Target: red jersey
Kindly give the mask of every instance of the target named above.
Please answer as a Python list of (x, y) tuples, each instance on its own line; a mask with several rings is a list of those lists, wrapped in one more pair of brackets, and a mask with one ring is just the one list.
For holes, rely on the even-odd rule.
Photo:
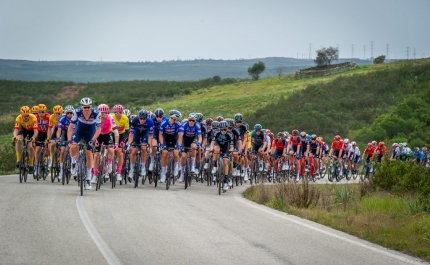
[(375, 154), (375, 150), (372, 146), (369, 150), (368, 146), (363, 152), (364, 154), (369, 156), (373, 156), (374, 152)]
[(331, 146), (331, 150), (332, 149), (336, 151), (338, 151), (343, 150), (344, 146), (344, 141), (342, 140), (338, 141), (333, 141)]
[(292, 144), (293, 147), (296, 147), (300, 145), (301, 143), (301, 141), (299, 137), (296, 137), (294, 140), (294, 137), (291, 137), (288, 142), (288, 144)]
[(48, 129), (49, 125), (50, 115), (49, 113), (44, 113), (43, 116), (39, 115), (37, 117), (38, 128), (39, 132), (46, 133)]
[(286, 148), (286, 142), (285, 140), (281, 140), (280, 143), (276, 138), (274, 141), (273, 139), (272, 146), (272, 147), (276, 147), (276, 150), (281, 151)]
[(388, 154), (388, 148), (385, 146), (379, 147), (379, 145), (375, 151), (376, 154), (379, 155), (384, 155)]

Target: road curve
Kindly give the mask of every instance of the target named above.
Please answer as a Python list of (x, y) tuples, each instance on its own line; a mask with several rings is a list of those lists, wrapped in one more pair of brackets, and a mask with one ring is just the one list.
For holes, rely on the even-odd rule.
[(78, 187), (75, 181), (63, 186), (58, 183), (29, 179), (27, 183), (20, 184), (16, 175), (0, 177), (0, 264), (206, 264), (367, 264), (419, 264), (420, 260), (376, 245), (327, 227), (250, 202), (242, 197), (242, 193), (249, 184), (235, 188), (220, 196), (214, 187), (208, 187), (204, 184), (195, 183), (187, 190), (177, 183), (167, 192), (164, 186), (156, 188), (146, 185), (134, 189), (131, 184), (119, 186), (112, 190), (108, 185), (102, 186), (102, 191), (87, 191), (83, 197), (78, 196)]

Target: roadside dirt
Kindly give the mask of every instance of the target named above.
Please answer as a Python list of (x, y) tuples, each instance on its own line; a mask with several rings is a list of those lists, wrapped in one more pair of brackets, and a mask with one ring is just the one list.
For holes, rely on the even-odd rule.
[(56, 100), (62, 100), (71, 99), (76, 97), (80, 91), (86, 87), (85, 85), (77, 85), (73, 86), (66, 86), (55, 96)]

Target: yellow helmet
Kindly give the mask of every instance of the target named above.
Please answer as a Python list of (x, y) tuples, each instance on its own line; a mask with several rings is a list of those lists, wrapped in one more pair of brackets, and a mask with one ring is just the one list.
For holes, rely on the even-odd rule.
[(23, 106), (22, 108), (21, 106), (20, 113), (23, 115), (29, 115), (30, 113), (30, 108), (27, 106)]
[(38, 113), (39, 109), (40, 108), (36, 105), (37, 106), (33, 106), (31, 109), (31, 111), (34, 115), (34, 113)]
[(46, 111), (47, 109), (46, 105), (44, 104), (39, 104), (38, 107), (39, 107), (39, 111)]
[(54, 105), (53, 112), (56, 114), (61, 114), (63, 110), (62, 106), (58, 105), (56, 105), (55, 107)]

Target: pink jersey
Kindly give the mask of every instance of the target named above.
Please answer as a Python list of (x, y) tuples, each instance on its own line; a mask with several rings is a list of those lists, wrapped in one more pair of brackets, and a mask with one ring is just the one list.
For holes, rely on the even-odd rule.
[(101, 135), (104, 135), (109, 133), (116, 128), (116, 125), (114, 119), (111, 115), (108, 115), (105, 120), (101, 123)]

